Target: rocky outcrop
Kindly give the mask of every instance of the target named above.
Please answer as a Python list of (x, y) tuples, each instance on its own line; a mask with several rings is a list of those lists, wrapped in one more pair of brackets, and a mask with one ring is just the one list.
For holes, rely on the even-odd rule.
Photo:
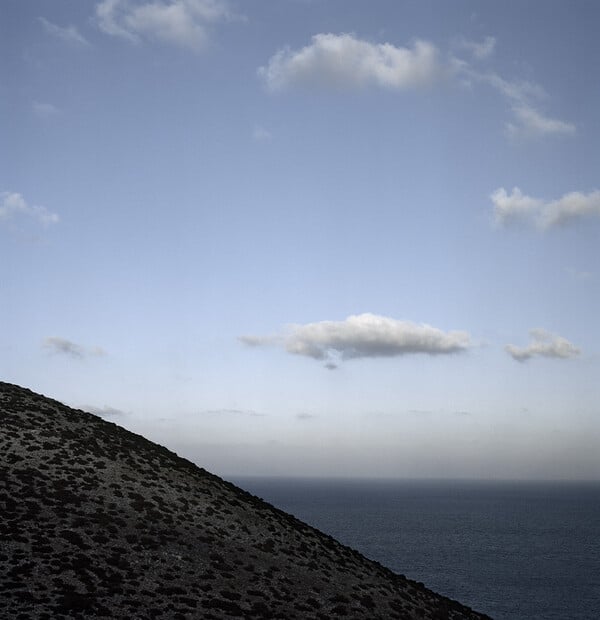
[(389, 618), (474, 619), (486, 617), (392, 572), (311, 527), (156, 444), (100, 418), (10, 384), (0, 383), (0, 617), (7, 618), (232, 618)]

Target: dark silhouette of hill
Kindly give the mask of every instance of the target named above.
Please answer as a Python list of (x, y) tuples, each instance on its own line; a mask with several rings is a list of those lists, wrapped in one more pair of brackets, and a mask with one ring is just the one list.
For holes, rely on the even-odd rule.
[(74, 617), (79, 618), (282, 618), (380, 618), (473, 619), (486, 617), (396, 574), (285, 513), (156, 444), (87, 412), (79, 411), (15, 385), (0, 383), (0, 617), (13, 619)]

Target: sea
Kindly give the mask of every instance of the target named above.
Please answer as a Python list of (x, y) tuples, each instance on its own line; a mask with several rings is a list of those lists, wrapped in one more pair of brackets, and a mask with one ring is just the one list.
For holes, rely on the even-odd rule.
[(244, 477), (232, 480), (235, 484), (397, 572), (424, 584), (429, 588), (499, 620), (600, 620), (600, 482), (530, 482), (443, 480), (375, 480), (259, 478)]

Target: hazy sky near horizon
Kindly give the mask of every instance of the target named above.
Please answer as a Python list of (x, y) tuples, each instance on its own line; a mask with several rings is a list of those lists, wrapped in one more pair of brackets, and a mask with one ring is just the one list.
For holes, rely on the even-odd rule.
[(600, 478), (600, 156), (599, 3), (591, 1), (466, 2), (272, 0), (243, 2), (232, 0), (4, 0), (0, 10), (0, 377), (101, 415), (164, 444), (220, 475), (256, 474), (415, 477)]

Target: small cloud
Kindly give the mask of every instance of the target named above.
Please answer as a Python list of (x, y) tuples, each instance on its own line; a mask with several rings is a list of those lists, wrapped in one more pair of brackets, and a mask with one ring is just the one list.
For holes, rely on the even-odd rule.
[(310, 44), (298, 50), (283, 48), (270, 58), (267, 65), (259, 68), (258, 74), (264, 81), (268, 89), (273, 92), (296, 86), (305, 86), (326, 89), (357, 89), (372, 86), (401, 90), (417, 88), (429, 85), (444, 73), (439, 62), (437, 47), (427, 41), (417, 40), (412, 47), (397, 47), (389, 43), (375, 44), (358, 38), (351, 34), (322, 33), (313, 36)]
[(324, 367), (329, 370), (334, 370), (338, 368), (338, 365), (332, 362), (328, 362), (324, 364)]
[(57, 223), (59, 219), (58, 215), (51, 212), (43, 206), (29, 205), (20, 193), (14, 192), (2, 192), (0, 195), (0, 221), (10, 219), (21, 216), (32, 217), (40, 223), (46, 225)]
[(307, 420), (313, 419), (317, 417), (316, 415), (304, 412), (302, 412), (295, 415), (296, 419), (304, 421)]
[(84, 359), (82, 358), (102, 356), (106, 353), (99, 347), (85, 347), (63, 338), (57, 337), (48, 337), (43, 342), (43, 347), (47, 349), (52, 353), (65, 355), (73, 358)]
[(432, 355), (454, 354), (466, 350), (470, 345), (470, 336), (465, 332), (454, 331), (446, 332), (425, 324), (417, 324), (367, 313), (348, 317), (345, 321), (324, 321), (302, 325), (290, 325), (284, 335), (262, 337), (258, 336), (243, 336), (239, 340), (249, 346), (280, 345), (289, 353), (335, 364), (338, 359), (344, 360), (362, 358), (387, 357), (421, 353)]
[(86, 38), (80, 34), (78, 30), (73, 24), (65, 27), (59, 26), (51, 22), (43, 17), (39, 17), (39, 19), (47, 33), (69, 44), (82, 47), (86, 47), (90, 45)]
[(502, 225), (515, 221), (523, 220), (533, 218), (538, 213), (543, 202), (539, 200), (523, 194), (518, 187), (514, 187), (510, 194), (502, 187), (497, 189), (490, 195), (494, 208), (494, 219), (497, 224)]
[(574, 124), (545, 116), (530, 105), (524, 103), (511, 107), (516, 121), (507, 123), (506, 127), (509, 137), (515, 138), (530, 137), (541, 137), (551, 135), (572, 135), (576, 132), (576, 128)]
[(594, 274), (589, 271), (582, 271), (574, 269), (567, 269), (567, 271), (572, 278), (579, 281), (587, 281), (593, 278)]
[(273, 336), (254, 336), (248, 335), (238, 337), (238, 340), (248, 347), (258, 347), (267, 346), (271, 345), (276, 344), (281, 341), (281, 338)]
[(48, 119), (58, 115), (59, 111), (57, 107), (52, 104), (48, 103), (38, 102), (33, 102), (32, 106), (32, 110), (35, 116), (41, 119)]
[(568, 193), (553, 201), (546, 201), (523, 194), (519, 188), (515, 187), (509, 195), (503, 187), (496, 190), (490, 195), (494, 208), (494, 216), (496, 223), (502, 225), (514, 222), (525, 222), (533, 225), (540, 229), (546, 229), (562, 225), (574, 220), (600, 216), (600, 191), (596, 190), (586, 194), (578, 191)]
[(123, 411), (106, 405), (102, 408), (88, 405), (82, 407), (82, 410), (97, 416), (110, 419), (113, 418), (118, 418), (128, 415)]
[(520, 81), (508, 80), (492, 72), (484, 73), (473, 69), (468, 62), (455, 59), (454, 66), (456, 74), (470, 83), (477, 82), (486, 84), (498, 92), (508, 103), (514, 119), (506, 124), (507, 135), (512, 139), (531, 138), (540, 138), (553, 135), (575, 135), (576, 127), (573, 123), (550, 117), (539, 111), (534, 102), (543, 99), (547, 98), (547, 93), (539, 85), (529, 81)]
[(528, 360), (533, 357), (537, 356), (561, 359), (567, 359), (575, 357), (580, 354), (580, 350), (565, 338), (551, 333), (541, 328), (530, 329), (531, 343), (525, 347), (520, 347), (510, 344), (505, 347), (506, 352), (516, 361), (523, 362)]
[(205, 409), (198, 412), (201, 415), (224, 416), (235, 416), (242, 415), (240, 416), (259, 417), (263, 417), (266, 415), (263, 413), (259, 413), (253, 410), (242, 409), (228, 408), (221, 408), (217, 409)]
[(470, 53), (475, 59), (482, 60), (487, 58), (493, 54), (496, 44), (496, 39), (492, 36), (488, 36), (481, 42), (472, 41), (462, 38), (458, 39), (456, 42), (456, 46), (461, 49), (463, 49)]
[(260, 142), (269, 142), (272, 138), (272, 134), (268, 130), (261, 126), (256, 125), (253, 129), (252, 137), (255, 141)]
[(106, 34), (123, 38), (133, 43), (138, 43), (148, 40), (157, 40), (162, 42), (197, 51), (205, 47), (209, 37), (209, 26), (232, 17), (227, 4), (224, 0), (157, 0), (133, 3), (128, 0), (103, 0), (96, 5), (96, 19), (99, 28)]

